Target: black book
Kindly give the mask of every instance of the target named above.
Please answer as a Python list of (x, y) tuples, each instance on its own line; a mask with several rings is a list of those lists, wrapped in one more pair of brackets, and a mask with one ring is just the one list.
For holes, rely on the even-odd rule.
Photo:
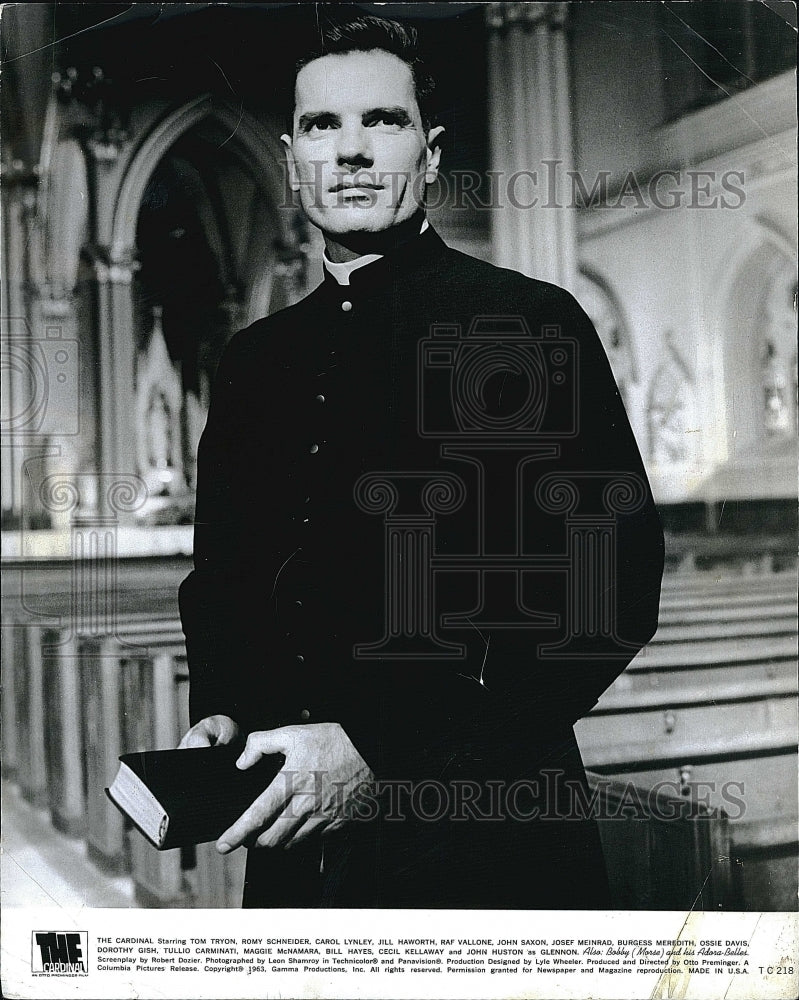
[(244, 747), (238, 743), (234, 745), (175, 750), (160, 750), (120, 755), (120, 768), (111, 786), (105, 790), (109, 798), (159, 850), (188, 846), (216, 840), (270, 784), (283, 765), (285, 758), (281, 753), (263, 757), (249, 769), (241, 770), (234, 766)]

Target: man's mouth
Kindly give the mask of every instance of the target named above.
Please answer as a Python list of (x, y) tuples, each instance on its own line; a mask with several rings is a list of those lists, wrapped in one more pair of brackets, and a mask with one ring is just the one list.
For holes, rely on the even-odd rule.
[(376, 191), (383, 190), (385, 185), (368, 182), (341, 182), (331, 187), (329, 192), (347, 194), (352, 193), (356, 195), (361, 194), (361, 195)]

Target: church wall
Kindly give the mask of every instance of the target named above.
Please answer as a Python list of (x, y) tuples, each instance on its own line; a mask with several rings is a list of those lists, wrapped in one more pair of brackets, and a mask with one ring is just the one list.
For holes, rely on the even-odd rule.
[(610, 4), (572, 4), (570, 14), (570, 58), (576, 167), (589, 178), (607, 170), (616, 182), (629, 170), (641, 167), (650, 160), (648, 135), (666, 119), (656, 4), (623, 1)]
[[(789, 130), (732, 149), (711, 159), (691, 158), (689, 149), (679, 170), (683, 207), (660, 208), (652, 204), (644, 185), (606, 207), (581, 212), (579, 257), (604, 277), (619, 296), (628, 317), (635, 354), (640, 363), (640, 380), (633, 399), (631, 416), (660, 500), (714, 499), (720, 490), (711, 485), (716, 470), (748, 459), (736, 442), (741, 435), (747, 436), (749, 453), (756, 448), (735, 393), (756, 393), (761, 376), (752, 354), (733, 349), (734, 340), (748, 324), (753, 337), (760, 333), (757, 315), (743, 316), (739, 310), (753, 303), (755, 290), (736, 308), (734, 291), (752, 275), (752, 259), (760, 247), (770, 247), (775, 271), (779, 260), (788, 268), (797, 248), (793, 221), (796, 217), (795, 138)], [(667, 336), (674, 348), (685, 386), (684, 446), (679, 460), (657, 461), (653, 454), (647, 402), (668, 347)], [(794, 491), (795, 456), (789, 451), (783, 462), (761, 467), (757, 475), (742, 466), (742, 475), (729, 484), (736, 496), (792, 496)], [(783, 99), (793, 85), (787, 76), (780, 80)], [(664, 187), (658, 197), (665, 206), (673, 201)], [(769, 280), (767, 269), (758, 277), (762, 285)], [(700, 113), (707, 119), (719, 108)], [(760, 118), (765, 130), (769, 128), (768, 118)], [(750, 421), (758, 415), (745, 411)]]

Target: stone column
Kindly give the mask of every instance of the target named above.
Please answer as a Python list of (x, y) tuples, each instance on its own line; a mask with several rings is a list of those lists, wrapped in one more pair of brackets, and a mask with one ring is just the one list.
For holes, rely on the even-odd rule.
[(99, 465), (101, 473), (124, 476), (136, 473), (135, 442), (131, 420), (135, 410), (134, 401), (135, 354), (133, 320), (132, 283), (135, 266), (133, 251), (110, 252), (107, 248), (95, 248), (94, 264), (96, 341), (98, 354), (99, 377), (98, 381)]
[(2, 226), (2, 308), (0, 312), (0, 327), (2, 334), (2, 392), (0, 398), (0, 430), (2, 434), (2, 505), (7, 525), (21, 526), (31, 511), (31, 499), (22, 470), (25, 459), (46, 443), (42, 425), (47, 409), (47, 353), (38, 346), (41, 334), (32, 312), (34, 291), (41, 276), (41, 220), (37, 210), (38, 177), (18, 161), (14, 161), (8, 171), (4, 170)]
[(487, 8), (489, 39), (489, 115), (492, 171), (496, 173), (492, 187), (498, 199), (492, 214), (492, 238), (495, 263), (573, 289), (576, 270), (576, 223), (566, 171), (573, 170), (573, 150), (567, 45), (564, 29), (568, 3), (488, 3)]
[(0, 312), (0, 323), (2, 327), (2, 382), (0, 420), (3, 446), (0, 450), (2, 465), (2, 504), (4, 515), (12, 524), (21, 518), (23, 502), (20, 495), (24, 437), (20, 440), (20, 425), (24, 425), (31, 390), (26, 385), (30, 335), (30, 327), (27, 321), (24, 294), (24, 273), (23, 269), (25, 236), (23, 221), (23, 203), (17, 192), (10, 190), (10, 182), (6, 180), (3, 195), (2, 230), (2, 253), (0, 259), (2, 270), (3, 303)]

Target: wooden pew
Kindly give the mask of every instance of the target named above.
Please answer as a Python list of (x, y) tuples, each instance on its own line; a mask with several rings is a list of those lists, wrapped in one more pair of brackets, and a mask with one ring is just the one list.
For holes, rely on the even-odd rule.
[[(786, 852), (796, 840), (796, 627), (795, 573), (721, 577), (710, 573), (673, 575), (664, 582), (659, 632), (576, 729), (586, 764), (600, 774), (651, 786), (666, 781), (677, 795), (705, 795), (712, 808), (729, 808), (733, 852), (750, 860), (734, 869), (741, 905), (768, 910), (776, 897), (765, 894), (756, 872), (784, 873), (793, 862)], [(14, 776), (27, 800), (50, 809), (54, 826), (87, 839), (90, 855), (101, 867), (114, 872), (132, 871), (141, 905), (239, 906), (243, 875), (244, 851), (222, 859), (209, 844), (192, 851), (157, 853), (129, 830), (101, 791), (116, 775), (119, 754), (129, 749), (174, 745), (188, 725), (187, 673), (182, 636), (173, 606), (158, 612), (131, 599), (114, 636), (70, 636), (67, 627), (30, 624), (2, 629), (4, 669), (3, 725), (4, 773)], [(735, 781), (743, 782), (744, 813), (721, 791)]]
[(0, 668), (2, 672), (2, 728), (0, 735), (2, 742), (2, 753), (0, 759), (3, 777), (10, 780), (16, 780), (19, 765), (18, 754), (17, 707), (16, 681), (17, 637), (12, 618), (9, 614), (0, 632)]
[[(651, 787), (663, 782), (687, 794), (701, 792), (712, 806), (730, 810), (730, 837), (736, 855), (759, 852), (758, 864), (769, 873), (769, 890), (741, 863), (734, 869), (740, 906), (764, 909), (796, 906), (789, 887), (797, 878), (788, 850), (797, 840), (796, 754), (797, 744), (797, 631), (795, 573), (766, 577), (732, 576), (720, 580), (706, 576), (665, 580), (659, 632), (575, 728), (586, 765), (599, 773)], [(778, 870), (788, 889), (778, 889), (774, 870)]]
[[(102, 868), (113, 873), (125, 873), (131, 869), (130, 851), (123, 818), (107, 799), (103, 790), (113, 781), (119, 766), (119, 756), (128, 749), (132, 730), (126, 720), (123, 696), (123, 665), (129, 657), (147, 653), (147, 643), (165, 640), (174, 644), (183, 643), (173, 616), (158, 618), (136, 615), (117, 620), (114, 635), (81, 635), (77, 640), (80, 677), (80, 701), (82, 705), (83, 764), (86, 793), (86, 838), (89, 856)], [(139, 701), (129, 715), (140, 714), (148, 719), (153, 711), (161, 712), (160, 697), (152, 700), (148, 697)]]
[(123, 817), (108, 801), (102, 790), (113, 781), (118, 769), (118, 758), (123, 749), (122, 733), (121, 685), (118, 643), (114, 637), (78, 639), (81, 677), (81, 699), (83, 706), (83, 737), (86, 792), (87, 847), (89, 856), (99, 868), (114, 874), (124, 873), (129, 869)]
[(714, 911), (729, 908), (733, 900), (731, 893), (729, 823), (723, 808), (704, 806), (694, 795), (662, 788), (654, 790), (626, 776), (613, 780), (588, 771), (588, 785), (597, 798), (594, 806), (610, 885), (612, 904), (615, 909), (688, 910)]
[[(127, 621), (121, 634), (125, 641), (139, 650), (121, 657), (123, 724), (123, 744), (125, 752), (174, 748), (188, 727), (188, 673), (183, 636), (178, 620), (168, 618), (158, 622), (132, 618)], [(242, 850), (227, 857), (220, 856), (212, 843), (158, 853), (132, 826), (127, 826), (127, 846), (137, 902), (145, 907), (204, 907), (209, 908), (240, 907), (243, 887), (245, 854)]]
[(766, 598), (779, 593), (789, 599), (796, 594), (797, 575), (794, 571), (759, 575), (727, 574), (673, 574), (664, 577), (662, 588), (662, 605), (683, 604), (697, 600), (702, 601), (723, 598), (750, 600), (758, 596)]
[(781, 519), (784, 527), (747, 533), (727, 531), (666, 531), (666, 567), (676, 573), (703, 573), (708, 574), (718, 572), (732, 573), (736, 570), (749, 575), (766, 576), (796, 565), (796, 529), (789, 526), (791, 520), (795, 520), (795, 507), (788, 519)]
[(37, 808), (44, 808), (48, 805), (44, 667), (41, 648), (42, 627), (31, 624), (15, 624), (4, 626), (3, 632), (8, 633), (7, 655), (10, 660), (9, 670), (11, 691), (7, 724), (14, 729), (12, 740), (15, 777), (21, 792), (27, 801)]
[(80, 665), (76, 640), (69, 627), (51, 627), (41, 631), (41, 651), (43, 666), (47, 782), (51, 822), (55, 828), (72, 836), (83, 836), (86, 831), (86, 799), (84, 787), (84, 775), (81, 684)]
[[(177, 744), (179, 719), (176, 697), (176, 661), (184, 649), (183, 635), (176, 621), (167, 620), (153, 623), (130, 621), (125, 623), (121, 636), (130, 646), (130, 652), (120, 648), (121, 702), (123, 723), (122, 736), (123, 752), (137, 752), (153, 749), (171, 749)], [(184, 877), (180, 849), (159, 852), (130, 824), (125, 823), (126, 848), (129, 855), (137, 902), (142, 906), (168, 908), (185, 907), (190, 894), (188, 885)], [(106, 808), (115, 809), (109, 801)]]

